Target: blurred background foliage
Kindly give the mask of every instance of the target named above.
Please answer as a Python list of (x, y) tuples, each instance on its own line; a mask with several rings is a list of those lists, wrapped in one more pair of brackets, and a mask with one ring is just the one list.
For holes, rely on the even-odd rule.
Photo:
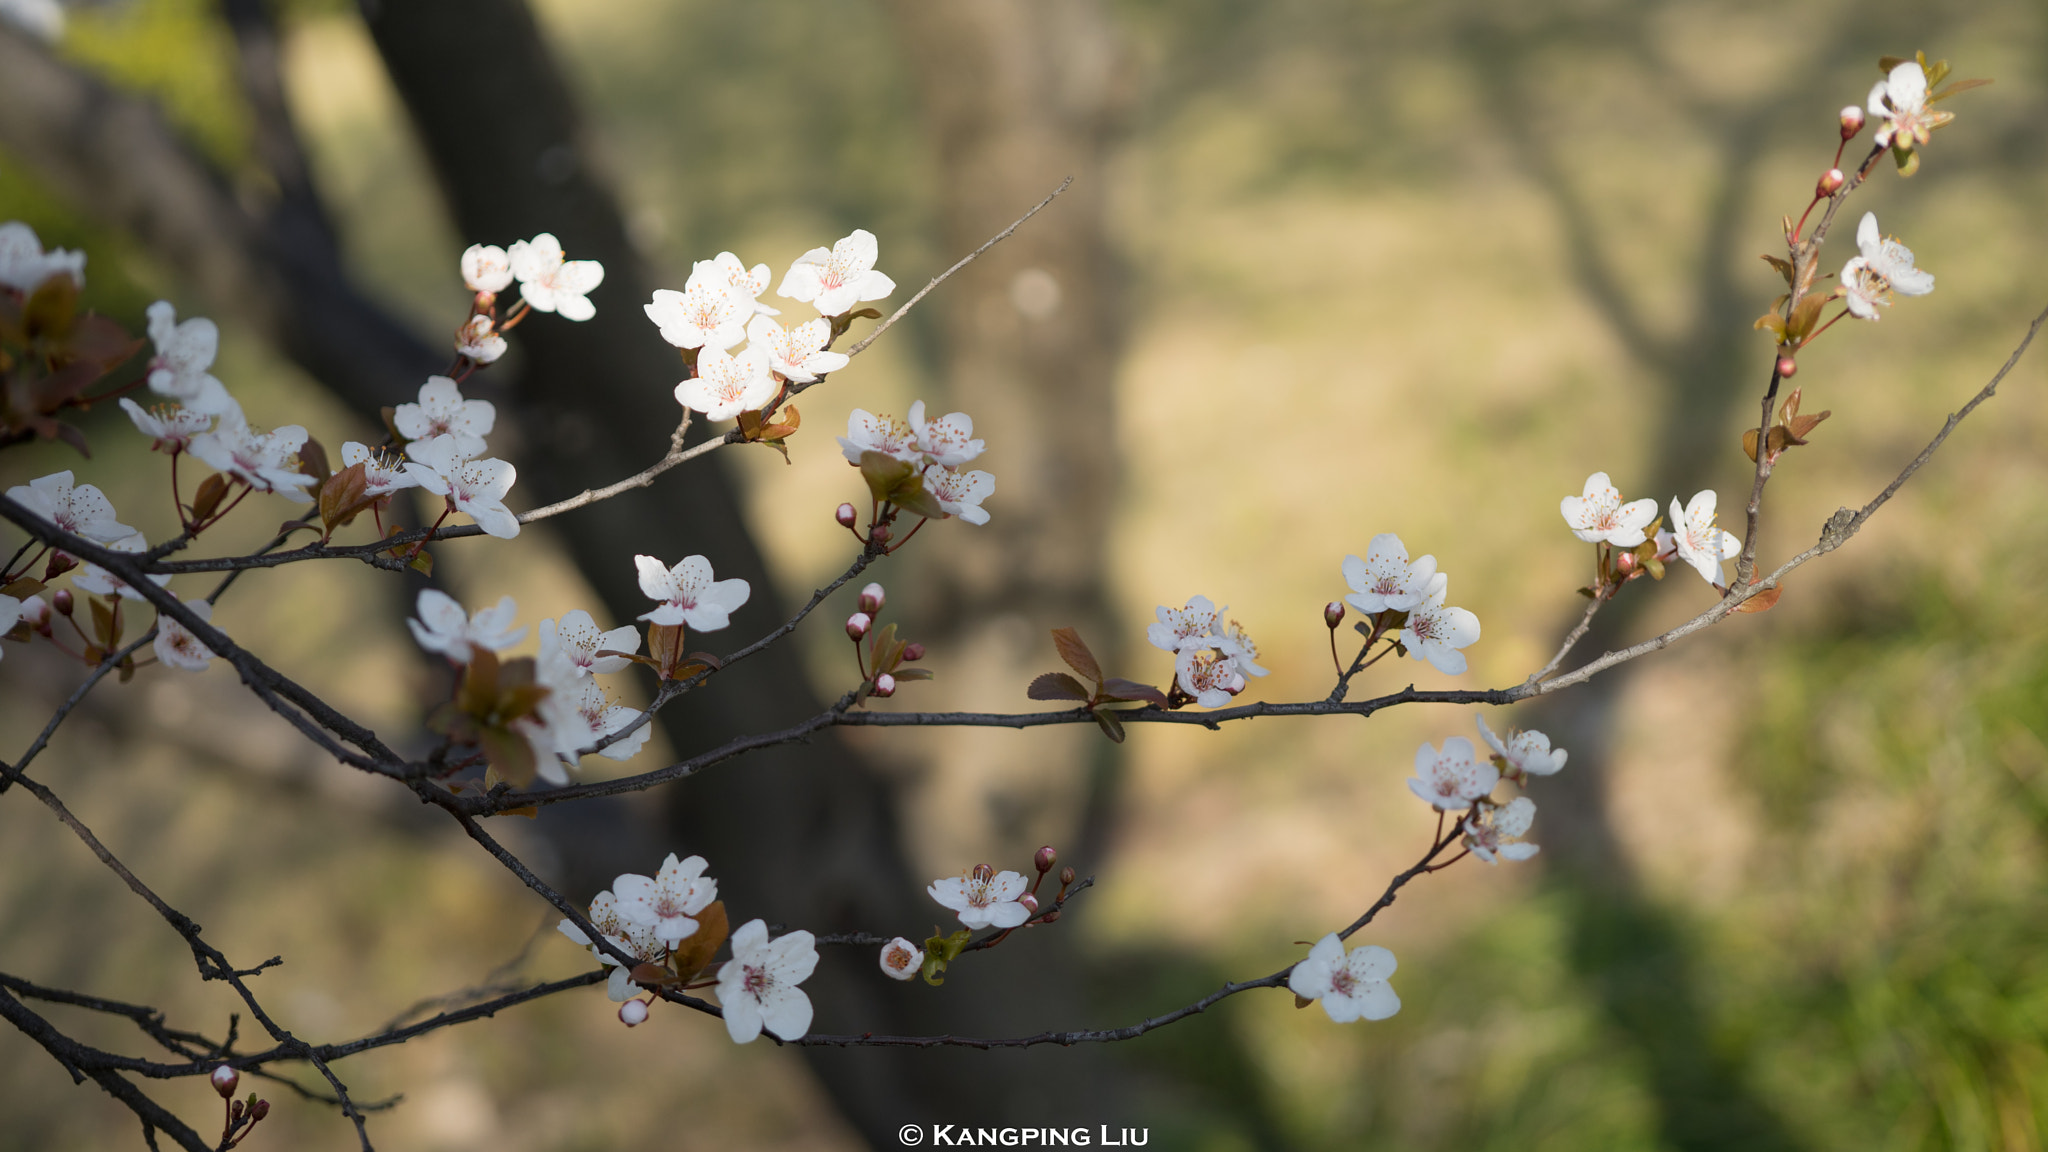
[[(1584, 555), (1552, 515), (1595, 467), (1632, 494), (1685, 495), (1717, 487), (1735, 509), (1747, 470), (1736, 441), (1769, 362), (1750, 322), (1779, 284), (1757, 257), (1798, 212), (1833, 143), (1833, 115), (1876, 78), (1874, 59), (1923, 47), (1965, 76), (1995, 76), (1930, 146), (1923, 174), (1901, 182), (1886, 168), (1844, 222), (1869, 208), (1937, 274), (1940, 292), (1837, 330), (1800, 360), (1808, 407), (1837, 415), (1779, 472), (1764, 552), (1782, 556), (1841, 504), (1860, 503), (2002, 359), (2048, 294), (2048, 17), (2035, 4), (1122, 0), (1110, 5), (1116, 67), (1135, 92), (1105, 186), (1116, 253), (1129, 275), (1117, 373), (1122, 483), (1105, 563), (1136, 675), (1165, 678), (1166, 662), (1134, 641), (1155, 605), (1203, 592), (1232, 607), (1263, 645), (1271, 677), (1253, 693), (1271, 700), (1328, 690), (1319, 607), (1342, 590), (1336, 561), (1394, 530), (1451, 574), (1487, 632), (1464, 684), (1509, 684), (1543, 661), (1583, 582)], [(1404, 1011), (1390, 1022), (1344, 1029), (1277, 996), (1244, 996), (1171, 1030), (1115, 1048), (1133, 1090), (1122, 1122), (1151, 1125), (1156, 1146), (1243, 1149), (2037, 1149), (2048, 1124), (2048, 392), (2027, 362), (1977, 421), (1848, 549), (1796, 577), (1778, 606), (1648, 660), (1613, 693), (1597, 815), (1621, 850), (1638, 912), (1621, 917), (1580, 872), (1471, 863), (1413, 886), (1364, 938), (1394, 948)], [(418, 808), (322, 761), (233, 689), (232, 675), (149, 676), (109, 690), (61, 736), (41, 772), (144, 874), (240, 957), (287, 956), (262, 979), (302, 1036), (340, 1038), (476, 981), (573, 971), (581, 954), (552, 938), (543, 907)], [(935, 163), (890, 20), (872, 0), (539, 0), (626, 206), (635, 244), (674, 278), (724, 247), (780, 268), (805, 248), (864, 225), (882, 236), (882, 266), (908, 290), (955, 258), (937, 236)], [(1124, 752), (1102, 884), (1064, 925), (1086, 957), (1090, 1017), (1047, 1027), (1124, 1023), (1269, 969), (1349, 919), (1420, 846), (1431, 824), (1402, 786), (1410, 749), (1471, 727), (1470, 710), (1137, 733)], [(622, 1032), (595, 995), (558, 998), (343, 1067), (366, 1098), (405, 1094), (375, 1129), (395, 1148), (855, 1146), (795, 1055), (670, 1012)], [(354, 271), (431, 341), (463, 308), (457, 235), (352, 6), (299, 0), (281, 6), (292, 109)], [(231, 1005), (43, 811), (0, 803), (0, 968), (170, 1009), (173, 1023), (219, 1031)], [(220, 620), (278, 662), (385, 728), (413, 725), (434, 685), (397, 625), (406, 593), (334, 566), (298, 566), (224, 603)], [(752, 521), (789, 589), (844, 563), (828, 510), (852, 490), (826, 436), (851, 408), (946, 394), (936, 321), (922, 316), (808, 400), (791, 467), (763, 452), (741, 461)], [(129, 0), (74, 9), (60, 52), (157, 100), (208, 155), (249, 181), (254, 173), (231, 41), (205, 0)], [(179, 270), (98, 227), (0, 153), (0, 215), (86, 248), (90, 301), (138, 329), (149, 300), (181, 301)], [(134, 1144), (133, 1121), (35, 1049), (0, 1043), (0, 1149), (102, 1148)], [(974, 765), (914, 761), (901, 774), (913, 853), (935, 873), (1072, 828), (1027, 782), (1001, 799), (1028, 812), (991, 846), (946, 781)], [(274, 352), (225, 325), (221, 373), (260, 423), (304, 422), (329, 445), (371, 431)], [(537, 617), (589, 601), (544, 532), (511, 547), (445, 551), (455, 585)], [(108, 489), (129, 522), (165, 532), (157, 463), (114, 411), (89, 421), (96, 457), (11, 452), (9, 483), (66, 466)], [(76, 670), (10, 645), (0, 669), (0, 729), (17, 749), (75, 680)], [(320, 1105), (286, 1100), (251, 1146), (343, 1148), (347, 1126)], [(1638, 635), (1701, 609), (1709, 594), (1687, 576), (1631, 592)], [(1375, 670), (1366, 690), (1448, 681), (1419, 665)], [(845, 661), (821, 641), (813, 665), (822, 691), (837, 692)], [(968, 973), (916, 995), (1002, 995)], [(189, 1117), (211, 1114), (196, 1083), (163, 1097)], [(1031, 493), (999, 488), (992, 531)], [(1671, 460), (1684, 491), (1640, 491)], [(134, 1046), (103, 1022), (64, 1019), (87, 1035)], [(1004, 429), (979, 428), (1001, 478)], [(955, 1058), (1005, 1078), (1002, 1054)], [(545, 841), (506, 832), (549, 867)]]

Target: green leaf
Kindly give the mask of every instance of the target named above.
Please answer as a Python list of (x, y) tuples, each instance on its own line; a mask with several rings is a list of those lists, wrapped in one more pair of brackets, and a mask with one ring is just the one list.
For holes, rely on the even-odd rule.
[(1109, 711), (1097, 706), (1092, 713), (1102, 731), (1115, 743), (1121, 744), (1125, 738), (1125, 732), (1122, 723)]

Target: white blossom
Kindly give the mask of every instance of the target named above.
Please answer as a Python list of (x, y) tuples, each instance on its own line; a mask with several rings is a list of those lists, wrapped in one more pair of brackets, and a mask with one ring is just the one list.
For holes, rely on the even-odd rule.
[(753, 314), (750, 300), (736, 298), (727, 285), (717, 280), (693, 276), (683, 292), (660, 288), (652, 292), (652, 301), (642, 307), (646, 316), (657, 325), (664, 340), (679, 348), (713, 348), (726, 351), (748, 337), (747, 320)]
[(543, 619), (539, 625), (540, 657), (544, 662), (557, 653), (572, 665), (577, 676), (623, 671), (633, 662), (624, 655), (598, 656), (599, 651), (637, 653), (640, 640), (639, 631), (629, 624), (609, 631), (600, 631), (588, 611), (577, 609), (564, 614), (559, 620)]
[(423, 589), (416, 600), (416, 618), (408, 618), (407, 623), (419, 644), (428, 651), (440, 653), (459, 663), (468, 663), (476, 646), (500, 652), (519, 642), (527, 632), (524, 627), (512, 629), (517, 609), (513, 598), (507, 594), (491, 607), (467, 616), (460, 604), (447, 594), (431, 589)]
[(59, 273), (68, 274), (80, 289), (84, 286), (85, 253), (60, 249), (44, 250), (38, 237), (31, 227), (19, 220), (0, 224), (0, 285), (29, 295), (50, 276)]
[(972, 438), (973, 421), (966, 413), (954, 412), (932, 422), (925, 421), (925, 402), (918, 399), (910, 408), (908, 421), (920, 450), (933, 462), (951, 469), (980, 457), (985, 447), (985, 441)]
[(812, 383), (820, 376), (845, 367), (850, 361), (846, 354), (824, 349), (831, 338), (830, 322), (820, 317), (787, 330), (766, 314), (756, 314), (748, 325), (746, 334), (751, 346), (759, 346), (768, 353), (770, 369), (791, 382)]
[(655, 936), (671, 948), (695, 933), (699, 926), (694, 917), (716, 899), (716, 880), (703, 874), (708, 864), (704, 857), (693, 855), (681, 861), (670, 852), (655, 878), (630, 873), (616, 877), (613, 887), (619, 914), (624, 921), (653, 929)]
[(190, 453), (218, 471), (244, 483), (256, 491), (276, 493), (295, 503), (311, 503), (313, 498), (306, 490), (315, 483), (315, 477), (300, 472), (297, 454), (308, 438), (305, 428), (295, 425), (281, 427), (267, 434), (251, 429), (238, 410), (226, 414), (215, 429), (194, 435), (187, 446)]
[(1227, 609), (1219, 608), (1205, 596), (1198, 595), (1191, 598), (1183, 608), (1176, 609), (1160, 606), (1156, 607), (1157, 622), (1147, 627), (1147, 638), (1150, 643), (1163, 650), (1176, 653), (1186, 648), (1210, 647), (1212, 634), (1218, 630), (1221, 613)]
[(714, 260), (699, 261), (694, 264), (690, 282), (694, 283), (701, 278), (723, 284), (734, 298), (742, 301), (753, 313), (772, 316), (780, 314), (778, 309), (758, 302), (758, 297), (767, 289), (772, 274), (767, 264), (761, 262), (749, 270), (736, 254), (722, 251)]
[(483, 531), (497, 538), (510, 539), (519, 535), (521, 525), (502, 500), (516, 481), (516, 469), (508, 462), (497, 459), (469, 460), (463, 453), (457, 436), (445, 435), (408, 443), (406, 470), (424, 490), (446, 497), (456, 509), (468, 515)]
[(1443, 605), (1446, 593), (1444, 578), (1439, 573), (1433, 594), (1409, 612), (1405, 626), (1395, 634), (1415, 659), (1427, 661), (1440, 672), (1456, 676), (1466, 671), (1467, 661), (1461, 650), (1480, 639), (1481, 629), (1477, 616), (1465, 609)]
[(810, 976), (818, 963), (814, 937), (809, 931), (797, 930), (770, 941), (764, 920), (755, 919), (741, 926), (731, 937), (732, 958), (721, 967), (717, 980), (719, 998), (730, 1037), (737, 1043), (751, 1043), (763, 1029), (786, 1041), (800, 1039), (809, 1029), (814, 1010), (808, 997), (797, 985)]
[[(667, 959), (668, 948), (654, 933), (653, 927), (629, 922), (620, 915), (616, 895), (607, 889), (597, 894), (589, 907), (587, 919), (606, 941), (640, 962), (659, 963)], [(558, 930), (575, 943), (588, 948), (603, 965), (613, 968), (608, 983), (608, 996), (612, 1002), (624, 1002), (639, 988), (630, 980), (630, 967), (604, 951), (573, 922), (565, 918), (558, 925)]]
[(1871, 88), (1867, 103), (1870, 114), (1879, 121), (1874, 133), (1874, 143), (1881, 148), (1897, 146), (1906, 149), (1927, 142), (1933, 129), (1948, 121), (1952, 115), (1935, 110), (1928, 103), (1928, 82), (1926, 73), (1917, 59), (1901, 62)]
[(531, 240), (514, 242), (507, 254), (513, 275), (519, 280), (522, 299), (535, 310), (556, 313), (571, 321), (589, 320), (596, 310), (586, 296), (602, 283), (604, 271), (600, 262), (588, 260), (566, 261), (564, 250), (552, 234), (542, 233)]
[(365, 467), (365, 499), (372, 499), (387, 495), (398, 490), (417, 486), (419, 481), (405, 466), (403, 459), (393, 450), (371, 448), (361, 443), (350, 441), (342, 445), (340, 455), (343, 469), (361, 462)]
[(1268, 670), (1255, 663), (1259, 653), (1257, 645), (1239, 622), (1233, 619), (1222, 626), (1214, 636), (1215, 643), (1225, 655), (1232, 657), (1237, 670), (1246, 675), (1263, 677), (1268, 674)]
[(1568, 755), (1565, 749), (1552, 749), (1549, 736), (1539, 731), (1510, 729), (1505, 740), (1496, 735), (1485, 722), (1483, 715), (1476, 715), (1475, 719), (1482, 737), (1513, 771), (1532, 776), (1547, 776), (1557, 773), (1564, 765)]
[[(538, 704), (534, 714), (515, 722), (535, 751), (537, 773), (553, 785), (568, 784), (567, 767), (577, 765), (586, 748), (630, 726), (642, 713), (638, 709), (613, 703), (596, 680), (584, 676), (559, 652), (536, 661), (536, 682), (550, 691)], [(642, 724), (630, 733), (598, 750), (599, 755), (622, 762), (638, 754), (652, 735), (652, 725)]]
[(1207, 709), (1226, 706), (1233, 696), (1244, 689), (1245, 683), (1237, 658), (1212, 648), (1186, 648), (1176, 655), (1176, 680), (1182, 690)]
[(1319, 1001), (1331, 1020), (1338, 1023), (1389, 1018), (1400, 1010), (1400, 999), (1387, 982), (1398, 966), (1391, 951), (1376, 945), (1363, 945), (1347, 953), (1340, 938), (1333, 932), (1316, 943), (1306, 958), (1296, 963), (1289, 975), (1289, 989), (1305, 999)]
[(1464, 737), (1449, 737), (1444, 742), (1441, 752), (1427, 741), (1418, 749), (1415, 759), (1415, 775), (1406, 781), (1412, 792), (1438, 809), (1452, 811), (1464, 809), (1477, 800), (1491, 793), (1499, 778), (1498, 770), (1488, 761), (1476, 760), (1473, 744)]
[(1857, 235), (1859, 255), (1846, 262), (1840, 276), (1841, 290), (1845, 304), (1851, 314), (1861, 319), (1878, 320), (1877, 305), (1889, 306), (1893, 292), (1906, 296), (1924, 296), (1933, 290), (1934, 280), (1932, 274), (1916, 268), (1913, 253), (1895, 239), (1880, 236), (1874, 213), (1865, 213), (1859, 225)]
[(847, 436), (837, 438), (843, 454), (850, 464), (859, 465), (864, 452), (875, 451), (908, 463), (919, 464), (923, 458), (915, 434), (908, 423), (894, 416), (877, 415), (856, 407), (849, 416)]
[(718, 630), (728, 626), (730, 614), (745, 604), (750, 596), (750, 584), (743, 578), (714, 581), (711, 563), (701, 555), (688, 556), (669, 569), (653, 556), (636, 555), (635, 559), (641, 590), (660, 604), (656, 608), (637, 618), (658, 625), (684, 624), (699, 632)]
[(923, 477), (924, 487), (947, 515), (957, 517), (971, 524), (982, 525), (989, 521), (990, 515), (980, 504), (994, 492), (995, 480), (991, 473), (979, 470), (953, 471), (933, 463), (926, 468)]
[(172, 403), (145, 409), (133, 399), (124, 397), (118, 402), (139, 432), (152, 438), (152, 449), (174, 453), (184, 451), (194, 435), (211, 430), (215, 417)]
[(1718, 588), (1723, 586), (1722, 562), (1739, 555), (1742, 545), (1736, 537), (1716, 525), (1717, 494), (1710, 489), (1696, 494), (1682, 512), (1675, 496), (1671, 503), (1671, 530), (1679, 558), (1694, 567), (1706, 581)]
[(148, 333), (158, 352), (150, 363), (147, 381), (152, 391), (177, 399), (186, 409), (230, 419), (240, 419), (240, 409), (221, 382), (209, 373), (218, 351), (218, 327), (208, 318), (194, 318), (178, 323), (174, 306), (166, 301), (158, 301), (147, 307)]
[(874, 234), (857, 228), (853, 233), (837, 241), (832, 249), (816, 248), (799, 257), (786, 274), (778, 290), (778, 295), (810, 303), (824, 316), (835, 316), (845, 313), (857, 303), (885, 298), (896, 289), (891, 278), (873, 269), (878, 255), (878, 242)]
[[(91, 594), (113, 594), (129, 600), (142, 600), (143, 596), (120, 577), (96, 564), (86, 562), (71, 576), (75, 590)], [(140, 533), (106, 544), (109, 550), (122, 553), (137, 554), (145, 552), (149, 546)], [(159, 587), (167, 586), (172, 578), (170, 573), (148, 575), (148, 579)]]
[(109, 544), (135, 535), (134, 529), (116, 521), (116, 513), (109, 499), (94, 484), (74, 485), (73, 472), (65, 470), (32, 480), (28, 485), (10, 487), (5, 495), (39, 518), (67, 532), (96, 542)]
[(392, 422), (398, 433), (409, 441), (428, 440), (438, 436), (453, 437), (452, 447), (461, 461), (481, 456), (486, 446), (485, 440), (495, 425), (495, 406), (489, 401), (464, 398), (456, 381), (446, 376), (431, 376), (420, 389), (417, 402), (398, 405), (393, 412)]
[(928, 894), (938, 903), (956, 913), (961, 924), (970, 929), (993, 927), (1004, 929), (1017, 927), (1031, 918), (1032, 911), (1018, 900), (1029, 888), (1025, 877), (1014, 871), (993, 872), (985, 865), (966, 875), (939, 879), (927, 887)]
[(1652, 497), (1624, 503), (1618, 490), (1611, 485), (1607, 472), (1596, 472), (1586, 479), (1583, 495), (1563, 497), (1560, 512), (1579, 540), (1595, 543), (1605, 542), (1619, 548), (1633, 548), (1646, 540), (1644, 529), (1656, 518), (1656, 502)]
[(879, 956), (879, 965), (883, 973), (892, 979), (902, 981), (910, 980), (921, 970), (925, 957), (923, 948), (904, 937), (896, 937), (882, 947)]
[(1534, 802), (1526, 797), (1519, 797), (1504, 806), (1488, 806), (1481, 820), (1467, 819), (1464, 823), (1465, 843), (1474, 856), (1491, 864), (1498, 864), (1497, 857), (1515, 861), (1527, 860), (1537, 854), (1539, 846), (1520, 840), (1529, 830), (1536, 811)]
[(1441, 592), (1448, 578), (1437, 572), (1434, 555), (1424, 555), (1410, 564), (1405, 546), (1396, 534), (1387, 533), (1374, 536), (1369, 544), (1367, 557), (1345, 556), (1342, 567), (1344, 578), (1353, 591), (1345, 601), (1369, 616), (1385, 611), (1411, 611), (1430, 596)]
[(510, 259), (506, 251), (498, 246), (477, 244), (471, 246), (463, 253), (460, 263), (462, 275), (466, 285), (473, 292), (495, 294), (501, 292), (513, 282), (514, 274)]
[(471, 317), (456, 331), (455, 348), (458, 354), (480, 365), (488, 365), (500, 359), (508, 349), (508, 342), (497, 332), (494, 320), (488, 315), (479, 314)]
[(697, 360), (695, 376), (678, 384), (674, 391), (676, 401), (701, 413), (709, 420), (733, 419), (743, 412), (758, 410), (773, 402), (778, 392), (778, 384), (769, 369), (769, 353), (764, 347), (753, 344), (735, 356), (719, 348), (708, 346), (702, 349)]
[[(215, 654), (180, 622), (167, 614), (160, 612), (157, 619), (157, 633), (152, 645), (157, 657), (164, 665), (192, 671), (204, 671)], [(211, 622), (213, 605), (205, 599), (186, 601), (184, 606), (204, 621)]]

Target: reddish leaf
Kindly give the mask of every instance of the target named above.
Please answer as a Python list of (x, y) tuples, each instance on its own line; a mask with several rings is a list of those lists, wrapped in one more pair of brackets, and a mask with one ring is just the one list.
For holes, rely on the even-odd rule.
[(717, 950), (729, 936), (728, 917), (722, 901), (715, 901), (695, 915), (698, 926), (696, 931), (682, 941), (674, 951), (673, 960), (680, 978), (686, 981), (710, 964)]
[(1092, 714), (1104, 734), (1114, 742), (1120, 744), (1125, 740), (1125, 732), (1122, 723), (1109, 711), (1099, 708), (1093, 710)]
[(1051, 630), (1055, 646), (1062, 659), (1076, 672), (1099, 685), (1104, 679), (1098, 663), (1092, 652), (1073, 627), (1064, 627)]
[(1103, 683), (1103, 694), (1107, 699), (1121, 701), (1144, 701), (1162, 708), (1166, 707), (1166, 696), (1161, 690), (1154, 686), (1120, 678), (1111, 678)]
[(1055, 672), (1044, 674), (1033, 680), (1027, 690), (1027, 694), (1031, 699), (1051, 701), (1066, 700), (1085, 702), (1091, 698), (1088, 690), (1073, 677), (1065, 673)]

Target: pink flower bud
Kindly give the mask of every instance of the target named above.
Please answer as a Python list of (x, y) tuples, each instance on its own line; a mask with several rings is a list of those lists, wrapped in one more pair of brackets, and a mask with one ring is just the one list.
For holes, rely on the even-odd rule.
[(230, 1101), (229, 1114), (231, 1126), (238, 1125), (246, 1107), (245, 1102), (239, 1099)]
[(912, 642), (906, 645), (902, 654), (902, 661), (906, 663), (915, 662), (922, 659), (926, 653), (925, 646), (919, 642)]
[(1072, 885), (1076, 881), (1077, 875), (1073, 868), (1071, 866), (1063, 868), (1059, 875), (1059, 880), (1063, 887)]
[(846, 632), (850, 639), (857, 641), (861, 640), (868, 632), (872, 624), (872, 618), (866, 611), (853, 613), (848, 619), (845, 626)]
[(46, 565), (43, 579), (46, 584), (66, 572), (78, 566), (78, 561), (73, 557), (67, 554), (54, 551)]
[(239, 1071), (224, 1064), (217, 1067), (210, 1076), (210, 1081), (216, 1093), (225, 1099), (233, 1095), (239, 1083)]
[(859, 601), (860, 611), (871, 615), (879, 612), (885, 604), (886, 598), (884, 588), (878, 583), (870, 583), (861, 590)]
[(646, 1003), (640, 999), (634, 998), (623, 1002), (618, 1011), (618, 1018), (626, 1027), (634, 1027), (644, 1022), (648, 1017), (648, 1009)]
[(1047, 924), (1055, 922), (1060, 918), (1061, 912), (1059, 909), (1054, 909), (1043, 916), (1038, 923)]
[(1615, 566), (1618, 573), (1625, 576), (1636, 568), (1637, 559), (1633, 551), (1620, 551), (1615, 557)]
[(252, 1124), (265, 1118), (270, 1110), (270, 1103), (264, 1099), (258, 1099), (249, 1109), (250, 1120)]
[(857, 521), (857, 511), (851, 503), (841, 503), (835, 513), (835, 519), (843, 527), (852, 529)]
[(1339, 626), (1345, 615), (1345, 605), (1340, 601), (1332, 601), (1327, 603), (1323, 611), (1323, 616), (1327, 627), (1333, 631)]
[(1058, 857), (1054, 847), (1048, 845), (1040, 848), (1034, 856), (1034, 865), (1037, 871), (1042, 874), (1050, 871), (1056, 865)]
[(892, 538), (892, 532), (887, 524), (876, 524), (870, 529), (870, 541), (876, 544), (885, 544)]
[(1863, 108), (1853, 105), (1844, 107), (1839, 114), (1841, 135), (1844, 141), (1853, 138), (1865, 124), (1865, 114)]
[(1845, 184), (1846, 179), (1842, 171), (1837, 168), (1831, 168), (1819, 178), (1816, 185), (1815, 198), (1824, 198), (1832, 195)]
[(1796, 362), (1792, 356), (1780, 356), (1776, 364), (1776, 373), (1781, 378), (1791, 378), (1796, 372)]
[(884, 698), (892, 696), (896, 688), (896, 681), (892, 674), (884, 673), (875, 678), (872, 695)]
[(983, 863), (975, 866), (972, 873), (972, 879), (978, 883), (986, 884), (994, 878), (993, 866)]
[(69, 588), (57, 590), (52, 597), (52, 604), (55, 611), (59, 614), (68, 618), (73, 614), (74, 606), (74, 594)]
[(1039, 903), (1035, 896), (1027, 892), (1020, 896), (1017, 902), (1027, 909), (1027, 911), (1035, 915), (1039, 907)]

